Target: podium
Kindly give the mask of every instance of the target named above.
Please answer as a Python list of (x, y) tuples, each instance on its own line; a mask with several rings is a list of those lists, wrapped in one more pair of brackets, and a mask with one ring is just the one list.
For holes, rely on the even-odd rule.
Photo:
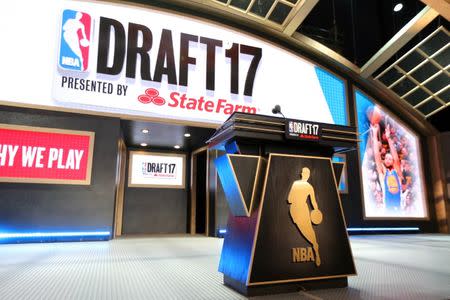
[(357, 141), (357, 133), (354, 127), (327, 124), (234, 112), (208, 141), (208, 148), (222, 150), (227, 153), (214, 160), (230, 211), (218, 270), (224, 274), (224, 284), (247, 296), (300, 291), (304, 289), (347, 287), (347, 276), (356, 274), (337, 186), (343, 168), (343, 164), (333, 164), (331, 158), (334, 153), (355, 150)]

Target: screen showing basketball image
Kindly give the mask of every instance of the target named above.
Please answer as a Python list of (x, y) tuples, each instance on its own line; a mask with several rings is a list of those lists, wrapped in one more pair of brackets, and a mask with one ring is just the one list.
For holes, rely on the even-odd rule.
[(363, 93), (356, 91), (356, 98), (358, 121), (358, 128), (360, 139), (360, 154), (364, 195), (364, 203), (365, 217), (372, 218), (427, 218), (427, 210), (422, 175), (421, 158), (417, 135), (393, 118), (383, 109), (377, 105)]

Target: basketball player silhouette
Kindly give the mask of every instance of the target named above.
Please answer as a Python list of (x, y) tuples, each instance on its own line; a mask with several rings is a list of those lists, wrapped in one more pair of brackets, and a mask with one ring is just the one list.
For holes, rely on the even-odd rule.
[[(293, 183), (288, 196), (288, 203), (290, 203), (290, 215), (300, 232), (313, 247), (315, 255), (315, 262), (316, 266), (320, 266), (321, 262), (319, 251), (319, 247), (312, 224), (319, 225), (322, 221), (322, 214), (318, 208), (318, 205), (315, 196), (315, 192), (313, 186), (307, 182), (310, 176), (310, 168), (304, 167), (301, 173), (301, 180), (297, 180)], [(308, 204), (308, 198), (310, 199), (313, 209), (311, 212)]]
[[(83, 16), (82, 12), (77, 12), (74, 18), (68, 20), (64, 23), (63, 28), (63, 37), (69, 47), (80, 60), (81, 67), (82, 71), (84, 68), (84, 64), (82, 52), (80, 47), (87, 47), (89, 43), (85, 31), (85, 27), (81, 21), (80, 21)], [(81, 31), (82, 37), (81, 41), (78, 35), (78, 31)]]

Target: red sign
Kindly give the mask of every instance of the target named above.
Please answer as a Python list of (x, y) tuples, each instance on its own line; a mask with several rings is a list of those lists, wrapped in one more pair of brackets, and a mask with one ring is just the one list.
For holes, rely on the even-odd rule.
[(177, 92), (170, 93), (170, 99), (168, 102), (160, 95), (158, 90), (153, 88), (149, 88), (144, 91), (146, 92), (137, 97), (138, 101), (144, 104), (148, 104), (152, 103), (158, 106), (164, 106), (167, 102), (167, 106), (173, 108), (180, 108), (188, 110), (194, 110), (217, 114), (222, 113), (229, 115), (236, 111), (241, 112), (255, 114), (260, 110), (255, 107), (231, 103), (225, 99), (218, 99), (217, 102), (206, 99), (202, 96), (198, 98), (189, 97), (185, 94), (181, 94)]
[(49, 128), (41, 128), (22, 126), (0, 124), (0, 181), (7, 182), (47, 183), (68, 184), (80, 184), (89, 185), (90, 183), (92, 160), (94, 141), (94, 132), (75, 131)]

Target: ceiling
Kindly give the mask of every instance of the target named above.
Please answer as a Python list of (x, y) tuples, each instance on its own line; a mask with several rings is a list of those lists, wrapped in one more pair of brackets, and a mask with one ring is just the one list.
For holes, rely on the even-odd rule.
[[(154, 149), (168, 149), (186, 152), (190, 152), (199, 148), (206, 146), (205, 141), (216, 131), (213, 129), (188, 126), (165, 124), (137, 121), (121, 120), (121, 126), (124, 136), (124, 141), (127, 146), (149, 150)], [(149, 133), (143, 133), (142, 129), (147, 129)], [(185, 137), (184, 133), (189, 133), (191, 137)], [(148, 146), (141, 146), (141, 143), (146, 143)], [(174, 148), (175, 145), (180, 145), (179, 149)]]
[(450, 102), (450, 79), (449, 75), (450, 57), (450, 37), (449, 33), (443, 25), (435, 31), (409, 50), (406, 54), (376, 75), (375, 79), (395, 93), (404, 101), (422, 113), (425, 117), (430, 117), (441, 111), (448, 110)]
[[(403, 105), (408, 106), (425, 118), (440, 131), (450, 131), (450, 123), (445, 120), (450, 116), (450, 100), (448, 67), (450, 62), (449, 23), (450, 5), (448, 0), (281, 0), (168, 0), (164, 1), (154, 0), (138, 0), (134, 2), (179, 9), (194, 14), (229, 20), (231, 24), (243, 24), (270, 33), (275, 33), (280, 37), (314, 49), (368, 80), (374, 81), (378, 86), (389, 90), (394, 99)], [(402, 4), (403, 8), (398, 11), (393, 11), (396, 4)]]

